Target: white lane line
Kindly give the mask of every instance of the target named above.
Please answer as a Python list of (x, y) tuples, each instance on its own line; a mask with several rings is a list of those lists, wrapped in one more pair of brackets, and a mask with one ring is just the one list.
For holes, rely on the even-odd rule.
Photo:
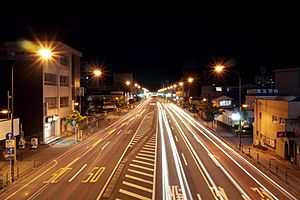
[(147, 188), (142, 186), (140, 186), (136, 184), (125, 181), (123, 181), (122, 184), (135, 188), (141, 190), (151, 193), (152, 193), (152, 189)]
[(88, 165), (86, 163), (72, 178), (67, 182), (71, 182), (83, 169)]
[(118, 134), (123, 130), (121, 129), (116, 133)]
[(52, 160), (54, 161), (54, 165), (49, 168), (35, 178), (28, 183), (24, 185), (24, 186), (20, 188), (5, 199), (3, 200), (5, 200), (9, 199), (21, 190), (29, 185), (37, 179), (43, 175), (57, 165), (58, 162), (56, 160)]
[[(131, 140), (127, 147), (124, 151), (119, 160), (115, 166), (115, 167), (107, 180), (104, 186), (103, 187), (103, 188), (98, 195), (96, 199), (96, 200), (100, 200), (101, 197), (109, 183), (118, 167), (120, 163), (125, 155), (125, 154), (130, 146), (130, 143), (133, 141)], [(135, 133), (134, 132), (134, 136), (136, 135), (143, 123), (143, 122), (148, 114), (144, 116), (143, 119), (139, 125)]]
[(197, 196), (198, 200), (202, 200), (201, 196), (199, 195), (201, 194), (197, 194)]
[(154, 166), (154, 164), (152, 163), (145, 162), (133, 159), (132, 162), (138, 163), (151, 166)]
[(149, 157), (155, 158), (155, 156), (153, 155), (145, 154), (139, 153), (136, 155)]
[(185, 165), (188, 166), (187, 162), (183, 153), (180, 154), (182, 155)]
[(140, 166), (141, 165), (130, 164), (130, 166), (142, 169), (148, 170), (149, 171), (153, 171), (151, 172), (155, 171), (151, 168)]
[(154, 148), (150, 148), (144, 147), (141, 149), (145, 150), (149, 150), (152, 151), (156, 149)]
[(134, 157), (136, 158), (148, 161), (152, 161), (153, 163), (154, 159), (147, 158), (139, 156)]
[(175, 139), (178, 143), (178, 139), (176, 135), (175, 134)]
[[(156, 129), (156, 133), (154, 138), (155, 140), (155, 159), (154, 164), (155, 162), (154, 171), (154, 177), (152, 190), (153, 190), (152, 196), (152, 200), (156, 199), (155, 198), (156, 188), (156, 175), (157, 159), (157, 143), (158, 127), (158, 120), (157, 118)], [(149, 141), (148, 143), (150, 143)], [(153, 139), (153, 136), (152, 137)]]
[(154, 178), (153, 177), (153, 175), (151, 174), (145, 173), (137, 170), (129, 169), (128, 170), (128, 171), (134, 173), (146, 176)]
[(151, 184), (152, 186), (153, 182), (145, 179), (144, 179), (134, 176), (126, 174), (125, 177), (135, 180), (145, 183)]
[(155, 148), (155, 145), (152, 145), (146, 144), (145, 147)]
[(135, 193), (125, 190), (121, 189), (120, 188), (119, 192), (132, 197), (143, 200), (151, 200), (151, 199)]
[(109, 141), (100, 149), (103, 150), (104, 150), (107, 145), (109, 145), (110, 141)]
[(144, 150), (141, 150), (140, 152), (152, 154), (156, 153), (154, 152)]
[(174, 130), (173, 126), (171, 126), (171, 129)]

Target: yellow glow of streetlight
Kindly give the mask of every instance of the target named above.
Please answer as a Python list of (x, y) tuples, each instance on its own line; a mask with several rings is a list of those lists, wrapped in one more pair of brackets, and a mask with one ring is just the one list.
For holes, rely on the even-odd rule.
[(182, 86), (183, 86), (183, 82), (180, 82), (179, 85)]
[(97, 69), (96, 68), (93, 72), (95, 76), (99, 77), (99, 75), (100, 77), (102, 73), (101, 70)]
[(175, 84), (172, 86), (175, 88), (178, 86)]
[(40, 49), (39, 48), (38, 53), (41, 57), (41, 58), (46, 59), (48, 59), (52, 57), (52, 53), (50, 49), (42, 48), (44, 49)]
[(131, 83), (130, 81), (126, 81), (125, 83), (128, 87)]
[(192, 77), (188, 78), (188, 82), (191, 83), (194, 81), (194, 78), (190, 78)]
[(80, 104), (77, 102), (75, 102), (74, 105), (77, 106)]
[(133, 85), (136, 87), (138, 87), (138, 84), (136, 83)]
[(247, 104), (243, 104), (242, 106), (243, 108), (247, 108), (249, 106)]
[(206, 101), (208, 100), (205, 98), (203, 98), (204, 103)]
[(142, 86), (138, 86), (139, 90), (141, 87)]
[(10, 112), (7, 110), (2, 110), (1, 112), (2, 114), (6, 114)]
[(222, 72), (224, 68), (224, 66), (222, 65), (219, 65), (215, 66), (215, 71), (218, 73)]

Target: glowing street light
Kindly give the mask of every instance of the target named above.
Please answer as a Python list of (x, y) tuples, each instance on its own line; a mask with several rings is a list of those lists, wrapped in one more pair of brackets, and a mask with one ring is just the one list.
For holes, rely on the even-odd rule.
[(51, 58), (53, 53), (52, 52), (50, 49), (42, 48), (43, 49), (39, 49), (38, 52), (39, 56), (44, 59), (50, 59)]
[(184, 83), (182, 82), (181, 82), (178, 84), (182, 87)]
[(93, 74), (98, 77), (100, 77), (102, 75), (102, 71), (99, 69), (95, 69), (94, 71), (93, 69)]
[(131, 83), (130, 81), (126, 81), (125, 83), (128, 87)]
[(189, 77), (188, 80), (189, 83), (192, 83), (194, 80), (194, 78)]
[(224, 67), (223, 65), (217, 65), (216, 67), (215, 65), (215, 70), (217, 73), (221, 73), (223, 71)]

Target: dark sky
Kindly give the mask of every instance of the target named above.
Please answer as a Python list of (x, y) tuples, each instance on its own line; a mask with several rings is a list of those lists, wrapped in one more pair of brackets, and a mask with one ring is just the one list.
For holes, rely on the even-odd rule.
[(111, 14), (88, 16), (83, 14), (79, 16), (70, 15), (66, 16), (30, 16), (16, 16), (7, 18), (1, 22), (0, 33), (0, 41), (15, 40), (21, 38), (32, 39), (33, 33), (42, 39), (45, 35), (50, 39), (54, 37), (77, 49), (83, 53), (83, 60), (101, 63), (107, 66), (106, 71), (121, 71), (132, 72), (135, 78), (144, 86), (151, 89), (158, 89), (162, 80), (177, 81), (182, 75), (182, 70), (185, 60), (195, 60), (199, 69), (208, 68), (214, 61), (219, 59), (235, 61), (234, 69), (241, 73), (243, 82), (254, 81), (254, 74), (259, 72), (259, 68), (265, 64), (269, 70), (278, 68), (297, 67), (299, 63), (300, 32), (299, 27), (298, 16), (289, 14), (283, 14), (279, 12), (247, 12), (245, 15), (242, 11), (228, 15), (223, 13), (207, 14), (198, 15), (186, 13), (167, 15), (115, 15)]

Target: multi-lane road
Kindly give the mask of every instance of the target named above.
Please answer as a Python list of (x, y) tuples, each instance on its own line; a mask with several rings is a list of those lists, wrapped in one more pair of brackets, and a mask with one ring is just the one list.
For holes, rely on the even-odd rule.
[(232, 149), (204, 125), (197, 121), (187, 113), (173, 104), (165, 103), (161, 101), (154, 104), (155, 99), (149, 98), (120, 119), (104, 129), (96, 133), (50, 162), (17, 181), (4, 191), (0, 192), (0, 199), (111, 199), (191, 199), (298, 199), (271, 179)]

